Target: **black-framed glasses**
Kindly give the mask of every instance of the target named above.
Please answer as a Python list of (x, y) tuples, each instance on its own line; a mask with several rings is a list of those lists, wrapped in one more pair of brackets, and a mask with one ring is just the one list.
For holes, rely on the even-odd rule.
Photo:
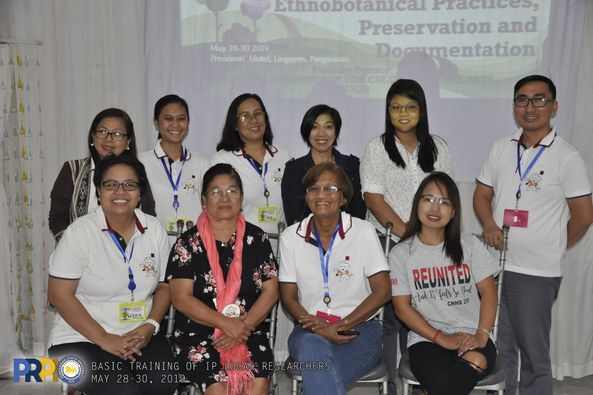
[(432, 205), (437, 204), (440, 206), (444, 206), (447, 207), (451, 205), (451, 202), (449, 198), (445, 197), (440, 197), (432, 195), (422, 195), (421, 200), (423, 203)]
[(121, 186), (124, 190), (129, 192), (137, 190), (139, 187), (139, 182), (135, 181), (128, 180), (120, 182), (113, 180), (106, 180), (101, 183), (101, 185), (104, 189), (110, 191), (117, 191)]
[(389, 105), (389, 109), (395, 112), (400, 113), (403, 111), (402, 110), (406, 113), (410, 114), (414, 114), (418, 112), (419, 111), (419, 107), (417, 104), (412, 103), (405, 105), (404, 106), (396, 104), (392, 105)]
[(341, 191), (341, 189), (335, 186), (331, 185), (324, 185), (323, 187), (317, 186), (313, 186), (309, 187), (306, 189), (306, 193), (312, 196), (318, 196), (322, 191), (324, 194), (331, 195), (335, 194), (339, 191)]
[(229, 188), (225, 190), (217, 187), (212, 189), (208, 192), (208, 195), (212, 198), (217, 200), (222, 198), (223, 194), (224, 195), (230, 199), (233, 200), (240, 198), (241, 194), (240, 190), (236, 188)]
[(545, 106), (548, 102), (552, 102), (555, 100), (551, 99), (548, 99), (545, 97), (538, 96), (530, 98), (529, 98), (525, 96), (521, 96), (514, 98), (513, 102), (516, 107), (527, 107), (531, 101), (532, 106), (535, 107), (540, 108)]
[(247, 112), (243, 112), (239, 114), (237, 118), (241, 122), (247, 122), (252, 120), (253, 119), (260, 121), (264, 119), (265, 117), (265, 112), (261, 110), (257, 109), (259, 110), (256, 110), (251, 113)]
[(106, 129), (98, 129), (93, 132), (94, 136), (98, 139), (105, 139), (111, 136), (114, 141), (120, 141), (124, 140), (127, 136), (127, 132), (118, 129), (110, 131)]

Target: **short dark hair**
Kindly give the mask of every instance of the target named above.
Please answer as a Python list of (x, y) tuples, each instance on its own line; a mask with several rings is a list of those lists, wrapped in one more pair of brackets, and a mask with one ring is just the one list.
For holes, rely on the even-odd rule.
[(397, 79), (391, 86), (386, 96), (385, 115), (385, 132), (382, 136), (382, 140), (386, 151), (391, 160), (399, 167), (405, 168), (406, 164), (398, 150), (395, 141), (395, 128), (391, 121), (390, 112), (390, 103), (394, 96), (400, 95), (412, 99), (418, 103), (420, 112), (419, 122), (415, 131), (416, 137), (419, 143), (418, 156), (418, 163), (424, 172), (432, 172), (434, 169), (434, 162), (437, 160), (438, 150), (429, 132), (429, 126), (425, 93), (420, 84), (414, 80), (406, 79)]
[(98, 197), (100, 185), (103, 180), (104, 175), (107, 171), (107, 170), (113, 166), (121, 164), (131, 167), (134, 171), (138, 179), (141, 197), (145, 194), (148, 187), (148, 180), (144, 165), (136, 158), (122, 155), (118, 156), (112, 155), (107, 155), (102, 160), (97, 163), (94, 171), (93, 182), (96, 188), (96, 193)]
[[(155, 103), (154, 110), (154, 120), (157, 121), (164, 107), (170, 104), (175, 103), (179, 104), (185, 108), (187, 114), (188, 122), (190, 118), (188, 104), (184, 99), (177, 95), (173, 94), (169, 94), (162, 97)], [(160, 139), (162, 138), (159, 130), (157, 138)]]
[(551, 94), (553, 100), (556, 100), (556, 87), (551, 79), (542, 75), (530, 75), (521, 79), (515, 83), (513, 96), (515, 96), (520, 88), (526, 84), (530, 82), (542, 82), (546, 83)]
[(127, 139), (129, 143), (129, 150), (125, 149), (122, 155), (130, 156), (136, 158), (137, 154), (136, 142), (133, 123), (130, 117), (125, 111), (118, 108), (107, 108), (98, 113), (94, 118), (89, 129), (87, 141), (89, 151), (95, 163), (99, 162), (101, 159), (96, 149), (93, 145), (93, 135), (99, 123), (106, 118), (120, 118), (124, 123), (127, 135)]
[(414, 196), (410, 217), (406, 227), (406, 230), (400, 241), (401, 242), (417, 235), (421, 230), (422, 225), (418, 216), (418, 206), (423, 194), (424, 190), (428, 184), (433, 183), (445, 188), (447, 196), (451, 203), (454, 211), (453, 217), (445, 227), (445, 238), (443, 248), (447, 257), (456, 265), (460, 265), (464, 258), (463, 251), (460, 240), (462, 219), (461, 218), (461, 201), (459, 191), (455, 182), (449, 175), (443, 172), (436, 171), (426, 176), (419, 186)]
[(303, 178), (303, 186), (305, 190), (315, 184), (324, 172), (332, 173), (336, 178), (338, 183), (337, 187), (341, 190), (343, 196), (346, 201), (341, 207), (347, 207), (353, 197), (353, 185), (343, 168), (332, 162), (323, 162), (308, 169)]
[(242, 103), (248, 99), (256, 99), (265, 115), (266, 127), (263, 138), (265, 146), (272, 145), (273, 139), (273, 135), (268, 113), (262, 100), (257, 94), (251, 93), (245, 93), (236, 97), (231, 103), (228, 109), (224, 126), (222, 132), (221, 139), (217, 145), (216, 150), (235, 151), (244, 148), (245, 144), (241, 139), (237, 130), (237, 114), (238, 108)]
[(206, 197), (208, 187), (216, 176), (223, 175), (227, 175), (231, 177), (236, 183), (240, 190), (241, 194), (243, 194), (243, 189), (241, 177), (234, 167), (229, 164), (223, 163), (218, 163), (209, 168), (206, 172), (203, 177), (201, 195), (202, 197)]
[(310, 148), (311, 145), (309, 139), (312, 129), (317, 118), (323, 114), (327, 114), (331, 117), (335, 127), (335, 139), (332, 145), (336, 146), (342, 123), (342, 120), (338, 111), (335, 109), (325, 104), (319, 104), (310, 108), (305, 114), (302, 121), (300, 129), (301, 135), (303, 139)]

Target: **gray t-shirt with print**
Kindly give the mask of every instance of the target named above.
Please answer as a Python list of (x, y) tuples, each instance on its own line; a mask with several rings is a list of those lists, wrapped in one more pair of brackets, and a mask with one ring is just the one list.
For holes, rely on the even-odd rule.
[[(480, 300), (476, 285), (489, 276), (499, 274), (500, 267), (481, 242), (474, 236), (462, 234), (461, 241), (464, 254), (463, 263), (459, 266), (454, 265), (445, 255), (442, 244), (430, 246), (423, 243), (416, 237), (407, 240), (395, 246), (390, 252), (389, 261), (391, 272), (392, 296), (411, 295), (411, 306), (433, 327), (447, 333), (460, 332), (475, 333), (479, 322)], [(410, 330), (408, 337), (408, 347), (421, 341), (430, 341)]]

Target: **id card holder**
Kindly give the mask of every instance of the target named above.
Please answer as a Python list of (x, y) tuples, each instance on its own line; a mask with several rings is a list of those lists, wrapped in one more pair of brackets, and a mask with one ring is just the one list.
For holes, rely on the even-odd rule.
[(331, 314), (320, 311), (317, 311), (316, 316), (324, 320), (330, 324), (334, 324), (340, 321), (341, 319), (341, 317)]
[[(183, 220), (184, 226), (185, 228), (185, 223), (187, 222), (188, 218), (184, 217), (177, 217), (179, 218), (171, 217), (167, 217), (165, 221), (165, 228), (166, 230), (168, 235), (176, 236), (177, 234), (177, 221), (182, 220)], [(182, 233), (183, 231), (185, 229), (182, 229)]]
[(278, 210), (277, 206), (273, 205), (269, 206), (262, 206), (258, 207), (258, 222), (261, 223), (274, 223), (278, 221)]
[(509, 209), (505, 209), (504, 211), (503, 224), (511, 227), (515, 227), (528, 228), (528, 210)]
[(143, 301), (139, 302), (121, 303), (119, 305), (119, 322), (121, 323), (142, 322), (146, 320), (146, 303)]

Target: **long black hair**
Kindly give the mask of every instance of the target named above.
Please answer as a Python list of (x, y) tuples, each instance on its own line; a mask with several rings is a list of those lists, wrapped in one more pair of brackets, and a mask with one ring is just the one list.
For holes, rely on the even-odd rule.
[(257, 94), (249, 93), (245, 93), (236, 97), (230, 104), (223, 129), (221, 139), (217, 145), (216, 150), (235, 151), (244, 148), (245, 144), (241, 139), (237, 130), (238, 116), (237, 111), (239, 106), (246, 100), (251, 98), (258, 102), (265, 116), (266, 128), (263, 137), (263, 142), (266, 147), (272, 145), (273, 137), (272, 129), (270, 124), (269, 117), (262, 99)]
[(447, 192), (442, 194), (448, 197), (452, 205), (453, 210), (453, 217), (445, 227), (445, 238), (443, 248), (446, 256), (456, 265), (461, 265), (464, 259), (463, 250), (461, 244), (461, 205), (459, 192), (455, 182), (450, 176), (443, 172), (436, 171), (426, 176), (419, 186), (413, 199), (413, 204), (409, 220), (406, 227), (406, 230), (400, 241), (401, 242), (415, 236), (421, 231), (422, 225), (418, 216), (418, 206), (423, 194), (424, 190), (428, 184), (434, 183), (442, 190)]
[(429, 127), (426, 102), (425, 94), (421, 86), (416, 81), (407, 79), (399, 79), (392, 84), (386, 96), (385, 119), (385, 132), (382, 136), (382, 140), (385, 148), (390, 158), (398, 167), (405, 168), (406, 164), (396, 146), (395, 137), (395, 128), (391, 121), (389, 105), (394, 96), (398, 95), (407, 97), (417, 102), (420, 108), (420, 119), (415, 131), (416, 137), (419, 143), (418, 162), (423, 171), (427, 173), (434, 171), (434, 164), (438, 155), (438, 150), (432, 138), (429, 133)]

